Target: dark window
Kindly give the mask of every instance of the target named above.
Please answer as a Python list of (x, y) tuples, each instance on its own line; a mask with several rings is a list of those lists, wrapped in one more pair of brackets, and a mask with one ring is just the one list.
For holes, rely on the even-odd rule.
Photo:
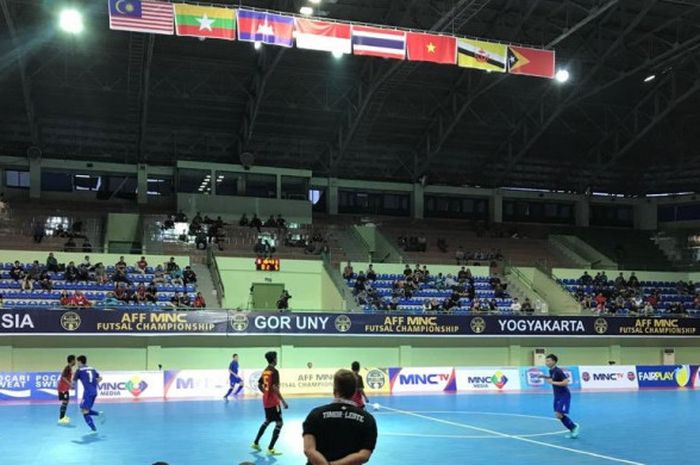
[(276, 194), (277, 188), (275, 175), (259, 174), (244, 174), (245, 186), (244, 195), (250, 197), (272, 198), (276, 198)]
[(487, 219), (488, 215), (488, 199), (470, 198), (445, 196), (441, 195), (426, 195), (424, 203), (424, 215), (427, 217), (441, 218), (482, 219)]
[(212, 183), (210, 170), (203, 170), (180, 169), (178, 175), (178, 192), (187, 193), (210, 194)]
[(17, 188), (30, 188), (30, 178), (29, 171), (11, 170), (5, 170), (5, 183), (6, 187)]
[(503, 201), (503, 221), (522, 222), (545, 223), (554, 224), (575, 224), (575, 218), (573, 204), (569, 204), (547, 201), (540, 201), (505, 199)]
[(282, 192), (280, 196), (284, 199), (297, 200), (307, 200), (309, 179), (304, 177), (282, 176), (281, 183)]
[(633, 226), (633, 210), (632, 206), (626, 205), (591, 205), (590, 210), (590, 225), (595, 226), (631, 227)]
[(239, 185), (239, 180), (244, 174), (233, 172), (216, 171), (216, 195), (236, 196), (239, 195), (238, 189)]
[(396, 216), (410, 216), (410, 201), (409, 194), (355, 191), (340, 190), (338, 194), (338, 212), (340, 213), (378, 214)]

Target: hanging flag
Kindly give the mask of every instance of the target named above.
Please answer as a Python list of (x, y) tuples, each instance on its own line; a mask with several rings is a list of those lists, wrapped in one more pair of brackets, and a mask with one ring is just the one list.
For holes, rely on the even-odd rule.
[(297, 48), (348, 54), (352, 53), (352, 45), (351, 28), (350, 24), (335, 23), (308, 19), (295, 18), (295, 36)]
[(175, 28), (177, 36), (188, 36), (204, 38), (215, 38), (229, 40), (235, 40), (236, 34), (236, 18), (234, 9), (184, 4), (175, 4)]
[(407, 47), (408, 59), (412, 61), (419, 61), (432, 62), (444, 64), (456, 64), (456, 38), (451, 36), (446, 36), (422, 33), (407, 32)]
[(550, 50), (528, 48), (524, 47), (508, 46), (508, 71), (513, 74), (527, 75), (532, 76), (549, 78), (553, 78), (555, 74), (555, 52)]
[(109, 13), (110, 29), (117, 30), (173, 35), (173, 8), (172, 3), (148, 0), (109, 0)]
[(406, 32), (402, 31), (375, 27), (352, 25), (352, 34), (353, 54), (358, 55), (397, 59), (401, 60), (405, 59), (406, 49)]
[(242, 41), (256, 42), (287, 47), (293, 47), (294, 17), (265, 12), (252, 11), (252, 10), (239, 9), (237, 14), (238, 20), (238, 39)]
[(460, 39), (458, 41), (458, 66), (462, 67), (479, 69), (498, 72), (505, 72), (507, 67), (507, 46), (504, 44), (468, 39)]

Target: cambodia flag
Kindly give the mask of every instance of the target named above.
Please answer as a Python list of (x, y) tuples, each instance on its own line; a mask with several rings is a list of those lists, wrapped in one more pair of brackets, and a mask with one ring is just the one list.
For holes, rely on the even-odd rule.
[(294, 39), (294, 17), (270, 13), (239, 9), (238, 12), (238, 39), (241, 41), (256, 42), (287, 47), (292, 47)]

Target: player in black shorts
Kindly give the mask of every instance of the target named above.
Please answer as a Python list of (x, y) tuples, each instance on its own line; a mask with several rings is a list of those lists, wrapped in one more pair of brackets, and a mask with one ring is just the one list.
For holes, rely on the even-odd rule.
[(58, 423), (62, 425), (66, 425), (70, 423), (70, 418), (66, 416), (66, 412), (70, 397), (70, 390), (72, 386), (73, 372), (72, 370), (76, 363), (76, 359), (75, 355), (69, 355), (67, 358), (67, 364), (64, 368), (59, 379), (57, 388), (58, 394), (58, 399), (61, 403)]

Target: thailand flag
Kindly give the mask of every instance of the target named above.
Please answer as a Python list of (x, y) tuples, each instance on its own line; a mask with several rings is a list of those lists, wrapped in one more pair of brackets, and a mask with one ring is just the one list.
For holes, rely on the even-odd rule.
[(353, 54), (358, 55), (370, 56), (404, 60), (406, 53), (406, 32), (402, 31), (375, 27), (361, 26), (352, 26), (352, 32)]
[(256, 42), (287, 47), (292, 47), (294, 39), (294, 17), (270, 13), (239, 9), (238, 12), (238, 39), (241, 41)]

